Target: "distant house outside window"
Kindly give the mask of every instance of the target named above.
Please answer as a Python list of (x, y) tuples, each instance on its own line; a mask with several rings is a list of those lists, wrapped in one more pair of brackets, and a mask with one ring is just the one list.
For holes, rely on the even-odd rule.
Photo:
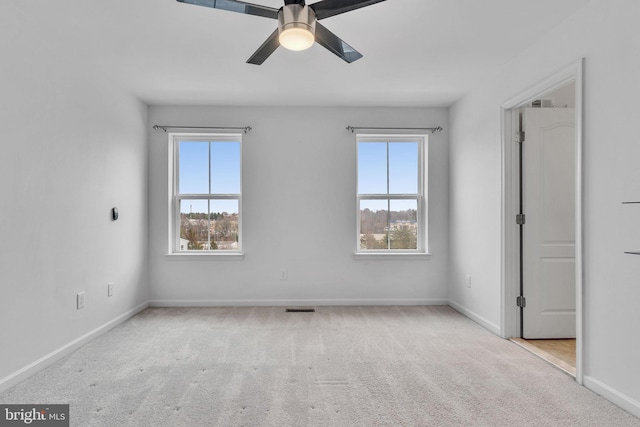
[(241, 180), (242, 134), (175, 134), (170, 137), (172, 152), (171, 172), (172, 180), (171, 209), (171, 253), (212, 253), (241, 252), (241, 221), (242, 201)]
[(427, 135), (357, 135), (357, 253), (427, 253), (426, 202), (426, 181)]

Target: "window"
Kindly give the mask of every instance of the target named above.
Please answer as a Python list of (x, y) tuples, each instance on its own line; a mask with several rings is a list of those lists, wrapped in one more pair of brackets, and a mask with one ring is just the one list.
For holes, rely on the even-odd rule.
[(171, 199), (172, 240), (170, 253), (208, 253), (241, 252), (241, 142), (242, 138), (241, 134), (176, 135), (171, 136), (173, 157), (172, 166), (173, 191)]
[(427, 253), (425, 180), (427, 136), (389, 135), (357, 135), (357, 252), (362, 253)]

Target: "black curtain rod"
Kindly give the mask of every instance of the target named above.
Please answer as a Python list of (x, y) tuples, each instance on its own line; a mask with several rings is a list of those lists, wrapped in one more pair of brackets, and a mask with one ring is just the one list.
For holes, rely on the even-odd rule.
[(165, 132), (168, 130), (173, 129), (196, 130), (242, 130), (245, 134), (252, 130), (251, 126), (239, 127), (208, 127), (186, 126), (174, 126), (158, 125), (154, 125), (153, 128), (155, 130), (161, 130)]
[(439, 133), (444, 129), (441, 127), (436, 127), (414, 128), (405, 128), (383, 127), (361, 127), (347, 126), (346, 129), (352, 133), (356, 130), (395, 130), (408, 131), (406, 130), (413, 131), (431, 131), (431, 133)]

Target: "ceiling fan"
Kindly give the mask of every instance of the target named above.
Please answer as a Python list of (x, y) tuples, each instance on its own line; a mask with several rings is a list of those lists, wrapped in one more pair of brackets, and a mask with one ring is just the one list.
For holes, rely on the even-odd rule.
[(360, 53), (338, 37), (317, 21), (363, 7), (381, 2), (386, 0), (323, 0), (307, 6), (304, 0), (284, 0), (284, 6), (279, 9), (235, 0), (176, 0), (180, 2), (274, 19), (278, 19), (278, 27), (246, 62), (251, 64), (260, 65), (281, 45), (289, 50), (303, 50), (312, 46), (315, 41), (348, 63), (353, 62), (363, 57)]

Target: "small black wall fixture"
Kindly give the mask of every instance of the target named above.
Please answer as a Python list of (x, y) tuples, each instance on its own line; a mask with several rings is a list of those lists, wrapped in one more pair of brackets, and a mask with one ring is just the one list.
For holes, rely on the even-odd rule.
[(117, 220), (119, 215), (117, 207), (113, 207), (111, 211), (112, 220), (115, 221)]

